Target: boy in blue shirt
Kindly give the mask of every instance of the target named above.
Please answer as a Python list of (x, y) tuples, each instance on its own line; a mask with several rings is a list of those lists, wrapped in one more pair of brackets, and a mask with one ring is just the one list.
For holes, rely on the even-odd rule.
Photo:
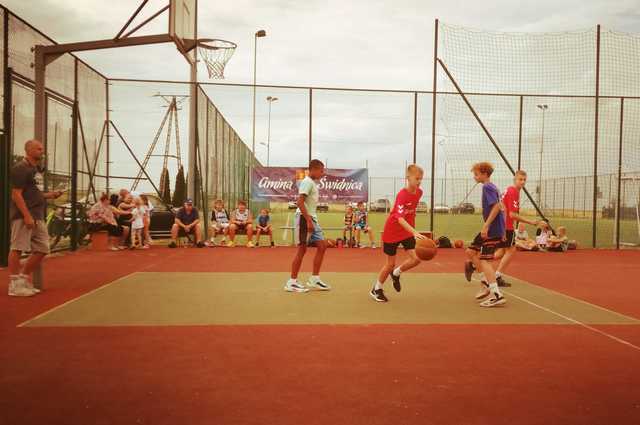
[(481, 288), (476, 297), (477, 301), (492, 296), (479, 304), (483, 307), (492, 307), (504, 305), (506, 300), (499, 290), (494, 269), (491, 263), (496, 249), (500, 247), (505, 236), (505, 223), (500, 202), (500, 193), (498, 188), (489, 180), (494, 170), (493, 165), (487, 162), (480, 162), (473, 165), (472, 170), (475, 181), (483, 185), (482, 194), (482, 203), (484, 223), (480, 232), (466, 251), (469, 260), (465, 264), (465, 275), (469, 281), (473, 270), (473, 266), (484, 274), (484, 278), (481, 282)]
[(257, 226), (256, 242), (256, 246), (259, 246), (260, 236), (263, 235), (268, 235), (270, 240), (270, 246), (273, 247), (275, 246), (273, 241), (272, 230), (272, 226), (270, 222), (270, 218), (268, 210), (265, 208), (261, 209), (261, 210), (257, 220), (258, 221)]

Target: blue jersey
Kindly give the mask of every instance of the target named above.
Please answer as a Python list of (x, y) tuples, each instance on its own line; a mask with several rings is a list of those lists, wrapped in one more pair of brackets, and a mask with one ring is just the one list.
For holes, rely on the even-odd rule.
[(260, 215), (258, 218), (259, 225), (262, 227), (266, 227), (268, 224), (270, 220), (270, 217), (267, 215)]
[[(483, 184), (482, 197), (483, 219), (486, 221), (494, 205), (500, 202), (500, 194), (498, 188), (493, 183), (489, 182), (490, 183)], [(505, 226), (503, 212), (499, 211), (497, 215), (489, 226), (488, 237), (491, 238), (502, 238), (505, 233)]]

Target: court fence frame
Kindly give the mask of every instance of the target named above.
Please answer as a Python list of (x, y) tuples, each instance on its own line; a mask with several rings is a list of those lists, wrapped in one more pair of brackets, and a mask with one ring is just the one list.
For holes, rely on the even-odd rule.
[[(227, 201), (250, 198), (250, 166), (259, 162), (249, 148), (204, 90), (207, 86), (299, 90), (308, 96), (307, 159), (314, 157), (314, 94), (325, 92), (403, 94), (413, 103), (410, 158), (414, 162), (418, 162), (418, 141), (421, 119), (419, 100), (424, 97), (432, 99), (431, 138), (430, 150), (429, 169), (425, 178), (429, 186), (429, 228), (436, 233), (434, 213), (438, 196), (435, 188), (444, 182), (446, 199), (447, 171), (445, 166), (445, 180), (434, 171), (437, 160), (437, 99), (449, 96), (459, 96), (459, 92), (438, 90), (438, 21), (436, 21), (433, 90), (399, 90), (312, 86), (248, 84), (147, 79), (108, 78), (72, 54), (66, 54), (48, 69), (47, 104), (62, 114), (51, 121), (57, 138), (59, 127), (68, 132), (68, 154), (64, 172), (54, 167), (44, 173), (44, 189), (53, 188), (65, 178), (71, 189), (68, 201), (73, 205), (79, 201), (88, 202), (90, 192), (93, 197), (101, 191), (110, 192), (110, 152), (111, 140), (114, 136), (110, 131), (110, 86), (115, 83), (133, 82), (137, 83), (195, 85), (197, 115), (201, 107), (206, 126), (197, 125), (196, 134), (196, 163), (192, 168), (196, 174), (196, 202), (206, 215), (210, 200), (223, 196)], [(584, 145), (583, 149), (593, 149), (593, 174), (589, 176), (565, 176), (542, 180), (539, 190), (553, 186), (553, 199), (556, 199), (556, 181), (566, 187), (569, 179), (589, 179), (593, 188), (591, 199), (582, 199), (584, 205), (579, 213), (592, 219), (592, 247), (598, 247), (596, 232), (599, 218), (603, 217), (597, 202), (602, 196), (600, 183), (608, 181), (608, 199), (615, 211), (615, 249), (621, 248), (620, 221), (624, 207), (621, 203), (621, 186), (627, 177), (640, 175), (640, 165), (631, 173), (623, 172), (624, 129), (623, 124), (625, 101), (640, 101), (640, 96), (604, 96), (600, 94), (597, 79), (593, 95), (534, 93), (463, 92), (468, 96), (511, 97), (520, 104), (516, 170), (520, 168), (523, 151), (522, 128), (523, 119), (522, 104), (528, 98), (555, 98), (584, 99), (594, 102), (596, 112), (593, 123), (596, 130), (592, 142)], [(35, 85), (30, 64), (32, 54), (29, 43), (56, 44), (53, 40), (2, 5), (0, 9), (2, 68), (0, 77), (3, 100), (0, 130), (0, 173), (3, 183), (0, 188), (0, 264), (5, 265), (10, 241), (9, 222), (9, 207), (10, 197), (9, 172), (17, 151), (16, 146), (31, 137), (28, 132), (33, 123), (24, 126), (16, 122), (16, 103), (30, 101), (28, 95)], [(598, 106), (603, 99), (615, 100), (620, 104), (619, 138), (617, 157), (617, 174), (598, 174)], [(233, 155), (225, 157), (227, 168), (234, 168), (229, 181), (222, 179), (222, 186), (218, 187), (219, 176), (216, 167), (210, 163), (220, 146), (233, 146)], [(209, 145), (210, 119), (217, 120), (213, 128), (218, 131), (217, 119), (224, 121), (222, 144)], [(70, 250), (76, 250), (80, 242), (77, 230), (78, 220), (76, 208), (71, 208)], [(598, 52), (595, 66), (599, 71), (601, 46), (599, 24), (596, 31)], [(25, 42), (16, 30), (16, 25), (28, 35)], [(45, 139), (45, 150), (50, 158), (51, 142)], [(56, 162), (57, 154), (54, 148), (52, 160)], [(88, 92), (101, 92), (92, 98)], [(574, 198), (573, 215), (577, 215)], [(52, 112), (47, 107), (47, 120)], [(369, 181), (381, 178), (373, 175)], [(68, 70), (74, 71), (69, 79)]]

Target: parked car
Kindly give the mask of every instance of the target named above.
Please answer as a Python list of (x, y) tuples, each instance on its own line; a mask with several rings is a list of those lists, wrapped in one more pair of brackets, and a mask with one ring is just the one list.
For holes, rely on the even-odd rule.
[(149, 228), (149, 232), (152, 239), (156, 239), (169, 238), (171, 229), (175, 221), (175, 216), (178, 209), (173, 207), (169, 208), (156, 194), (146, 193), (147, 198), (154, 208), (151, 217)]
[(462, 203), (456, 206), (452, 207), (450, 211), (451, 211), (452, 214), (474, 214), (475, 212), (475, 208), (473, 204), (471, 203), (465, 202), (467, 203)]
[(317, 211), (322, 212), (328, 212), (329, 210), (329, 204), (325, 202), (319, 202), (317, 205)]
[(391, 204), (389, 200), (384, 198), (380, 198), (375, 201), (371, 202), (369, 210), (371, 211), (380, 212), (386, 212), (390, 210), (391, 208)]
[(448, 206), (442, 205), (435, 205), (433, 209), (433, 212), (437, 214), (447, 214), (450, 212), (450, 208)]
[(417, 212), (428, 212), (428, 206), (426, 202), (419, 202), (416, 209)]
[(288, 208), (289, 210), (293, 210), (297, 209), (297, 202), (295, 201), (289, 201), (288, 204)]

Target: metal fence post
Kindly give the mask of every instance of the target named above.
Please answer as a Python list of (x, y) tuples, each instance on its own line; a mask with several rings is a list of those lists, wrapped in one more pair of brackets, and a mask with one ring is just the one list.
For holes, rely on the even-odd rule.
[(413, 120), (413, 159), (412, 161), (415, 165), (417, 162), (417, 119), (418, 97), (418, 93), (414, 91), (414, 108), (413, 113), (414, 111)]
[(312, 159), (312, 133), (313, 111), (313, 104), (312, 100), (313, 94), (313, 89), (309, 87), (309, 118), (308, 123), (309, 121), (308, 136), (308, 161), (310, 162)]
[(597, 26), (596, 52), (595, 101), (595, 110), (594, 125), (595, 129), (594, 134), (594, 168), (593, 185), (592, 234), (592, 247), (596, 248), (597, 240), (597, 203), (598, 181), (598, 144), (599, 122), (599, 104), (600, 62), (601, 30), (599, 23)]
[(615, 226), (616, 230), (615, 238), (616, 242), (616, 249), (620, 249), (620, 218), (621, 196), (621, 189), (622, 167), (623, 143), (623, 131), (624, 109), (624, 97), (620, 97), (620, 108), (619, 131), (619, 141), (618, 164), (617, 185), (616, 208)]
[(438, 41), (439, 20), (435, 19), (434, 43), (433, 78), (432, 103), (432, 135), (431, 158), (431, 166), (430, 199), (430, 211), (429, 215), (430, 219), (430, 231), (434, 233), (434, 212), (433, 212), (435, 204), (434, 200), (435, 184), (435, 149), (436, 143), (435, 139), (436, 135), (436, 121), (437, 77)]
[(518, 146), (517, 165), (517, 169), (520, 170), (521, 168), (521, 155), (522, 135), (522, 131), (523, 109), (523, 97), (521, 94), (519, 101), (519, 121), (518, 142)]

